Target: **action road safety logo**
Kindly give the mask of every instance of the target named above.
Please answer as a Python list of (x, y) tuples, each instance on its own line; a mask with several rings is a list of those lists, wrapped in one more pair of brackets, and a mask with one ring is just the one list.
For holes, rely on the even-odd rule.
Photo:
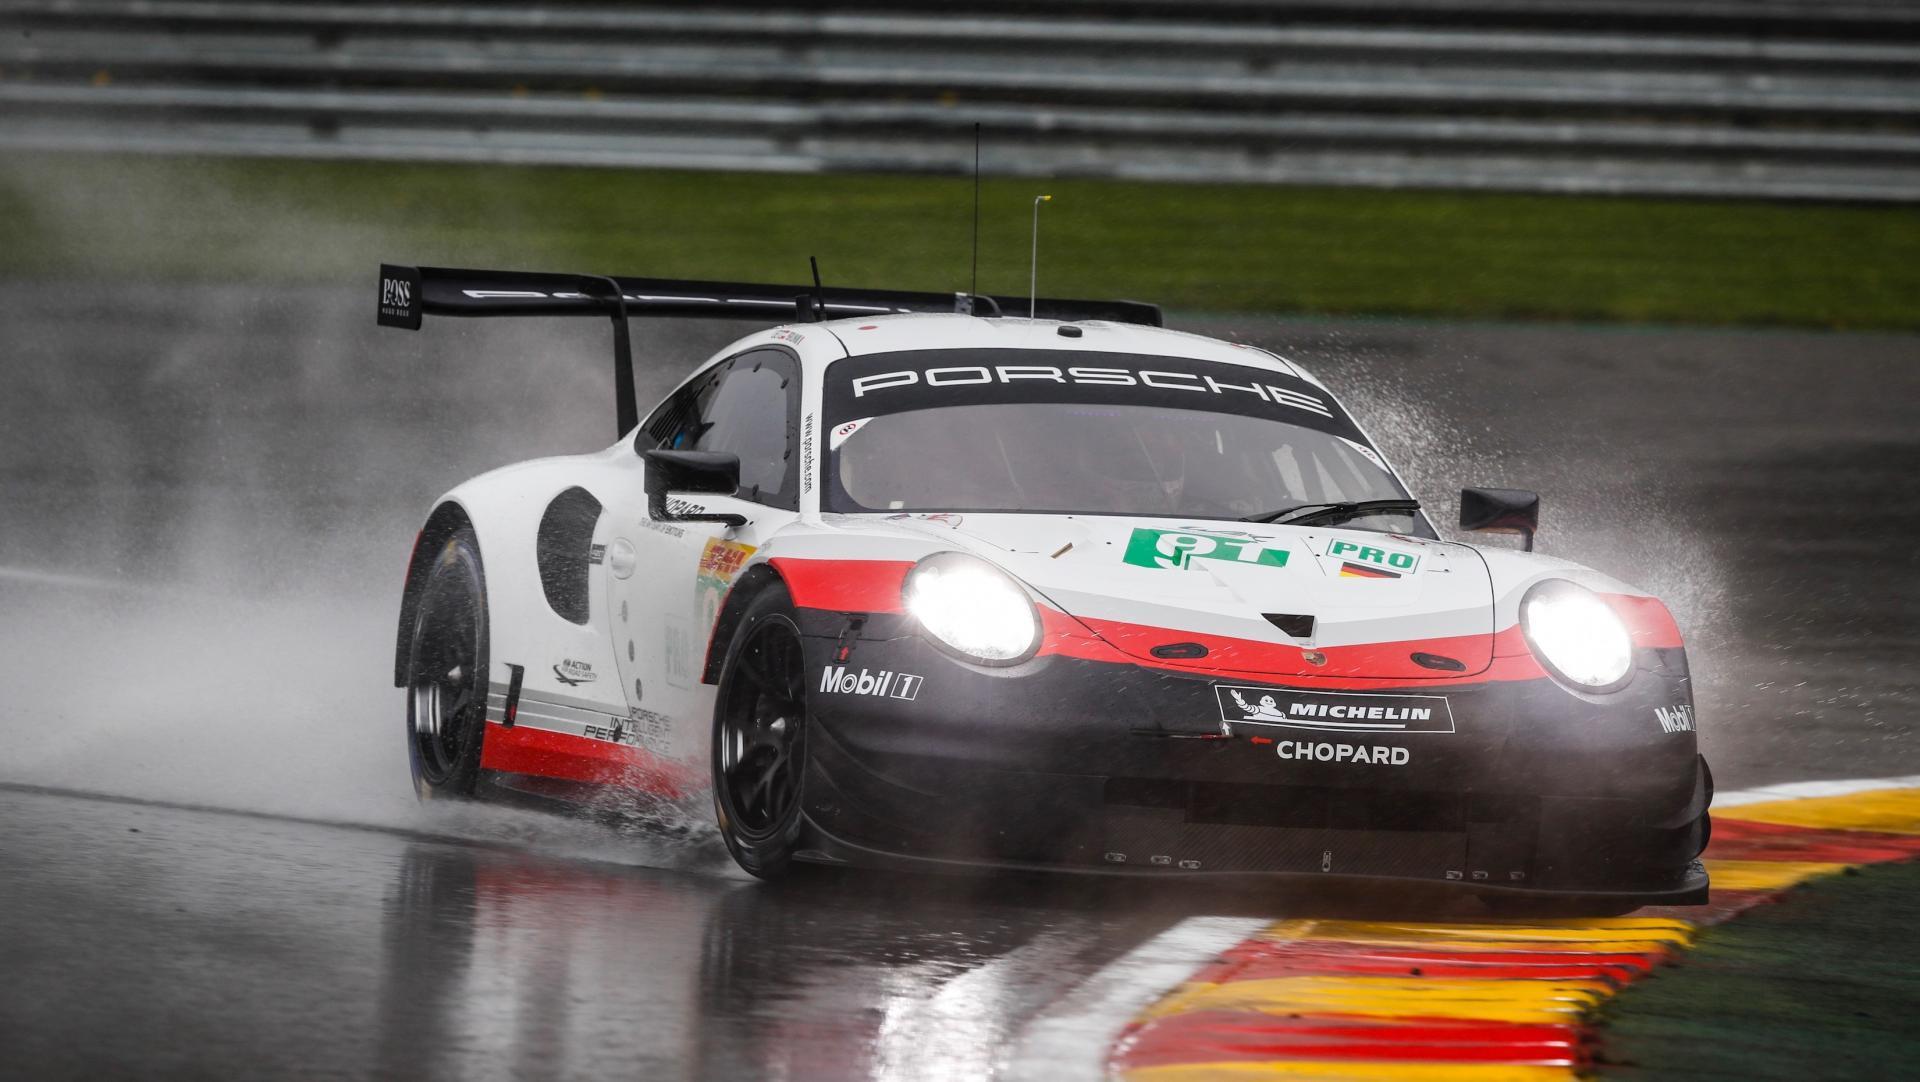
[(1447, 697), (1289, 691), (1267, 687), (1215, 685), (1222, 721), (1228, 725), (1251, 725), (1334, 731), (1391, 733), (1451, 733), (1456, 730)]
[(1141, 567), (1168, 569), (1188, 569), (1197, 558), (1282, 568), (1287, 564), (1289, 552), (1283, 545), (1248, 535), (1235, 535), (1187, 531), (1137, 528), (1131, 533), (1122, 562)]

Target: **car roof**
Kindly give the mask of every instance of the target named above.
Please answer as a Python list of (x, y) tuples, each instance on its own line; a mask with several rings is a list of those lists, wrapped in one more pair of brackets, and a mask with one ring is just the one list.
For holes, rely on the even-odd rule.
[[(831, 331), (853, 357), (894, 352), (940, 349), (1009, 349), (1123, 353), (1150, 356), (1166, 356), (1231, 363), (1312, 379), (1295, 364), (1257, 347), (1168, 329), (1101, 321), (1063, 322), (1009, 317), (986, 318), (960, 314), (902, 314), (830, 321), (817, 325)], [(1062, 335), (1061, 328), (1078, 328), (1079, 336)]]

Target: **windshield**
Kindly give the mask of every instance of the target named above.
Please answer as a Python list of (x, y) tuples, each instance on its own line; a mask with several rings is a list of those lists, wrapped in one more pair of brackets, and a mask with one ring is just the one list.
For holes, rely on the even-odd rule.
[[(824, 510), (845, 512), (1044, 512), (1236, 519), (1264, 515), (1297, 505), (1407, 498), (1406, 492), (1324, 391), (1289, 374), (1192, 360), (1072, 353), (1048, 365), (993, 363), (1011, 356), (1022, 363), (1056, 356), (1032, 351), (928, 351), (843, 360), (828, 370), (829, 440)], [(1358, 515), (1340, 526), (1406, 532), (1422, 529), (1413, 511)]]

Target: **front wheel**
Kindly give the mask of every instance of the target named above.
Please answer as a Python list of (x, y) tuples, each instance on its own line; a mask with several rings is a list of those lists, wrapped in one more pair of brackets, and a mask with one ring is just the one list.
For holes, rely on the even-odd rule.
[(408, 698), (407, 721), (409, 758), (416, 794), (422, 799), (471, 796), (478, 779), (488, 686), (488, 631), (485, 579), (475, 534), (464, 526), (447, 539), (421, 585), (408, 659)]
[(806, 760), (806, 687), (803, 646), (789, 595), (783, 586), (774, 585), (761, 593), (747, 607), (730, 643), (719, 684), (713, 733), (712, 766), (716, 816), (725, 845), (741, 868), (761, 879), (775, 879), (788, 873), (802, 830), (801, 799)]

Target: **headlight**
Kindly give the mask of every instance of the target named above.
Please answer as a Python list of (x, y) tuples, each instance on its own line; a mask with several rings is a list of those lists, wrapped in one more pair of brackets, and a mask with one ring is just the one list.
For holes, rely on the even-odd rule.
[(904, 586), (905, 605), (924, 630), (939, 643), (973, 661), (989, 664), (1011, 664), (1028, 658), (1040, 643), (1040, 624), (1027, 593), (1009, 577), (981, 559), (958, 552), (942, 552), (924, 559), (908, 573)]
[(1554, 675), (1582, 690), (1601, 692), (1615, 690), (1624, 685), (1631, 673), (1633, 654), (1631, 637), (1624, 623), (1602, 599), (1588, 589), (1565, 580), (1550, 579), (1537, 584), (1521, 599), (1520, 624), (1532, 652)]

